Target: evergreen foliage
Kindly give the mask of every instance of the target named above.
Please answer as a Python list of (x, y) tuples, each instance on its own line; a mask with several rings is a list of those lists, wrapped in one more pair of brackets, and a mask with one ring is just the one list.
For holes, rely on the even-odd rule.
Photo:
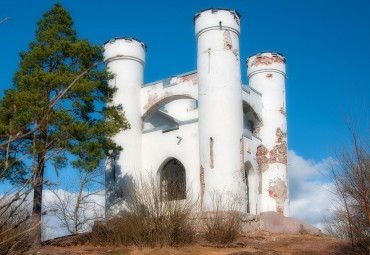
[[(0, 104), (0, 180), (7, 179), (14, 183), (25, 182), (27, 174), (33, 178), (32, 186), (34, 190), (34, 203), (33, 214), (39, 214), (41, 220), (41, 200), (44, 170), (52, 165), (57, 170), (61, 169), (70, 164), (81, 171), (93, 171), (104, 158), (112, 156), (121, 149), (111, 138), (120, 131), (129, 127), (120, 106), (108, 106), (116, 89), (107, 85), (107, 80), (112, 78), (105, 68), (98, 68), (97, 63), (101, 63), (103, 59), (101, 46), (91, 45), (88, 40), (78, 40), (70, 14), (57, 2), (52, 9), (46, 12), (37, 24), (36, 40), (29, 44), (29, 50), (20, 53), (19, 69), (14, 75), (12, 88), (6, 90)], [(72, 82), (76, 83), (68, 89)], [(89, 72), (85, 71), (90, 68)]]

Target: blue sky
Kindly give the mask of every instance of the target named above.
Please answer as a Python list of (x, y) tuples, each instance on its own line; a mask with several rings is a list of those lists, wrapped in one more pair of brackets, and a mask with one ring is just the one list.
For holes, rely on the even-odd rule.
[[(260, 51), (279, 51), (287, 57), (287, 105), (289, 141), (289, 147), (305, 157), (317, 161), (327, 157), (330, 152), (330, 147), (343, 136), (344, 124), (342, 116), (356, 99), (359, 109), (363, 108), (369, 93), (370, 47), (370, 34), (369, 30), (370, 20), (370, 1), (364, 0), (345, 1), (341, 0), (279, 1), (260, 1), (238, 0), (219, 1), (215, 0), (188, 1), (81, 1), (61, 0), (62, 5), (69, 10), (73, 18), (79, 37), (89, 39), (92, 43), (101, 44), (113, 37), (122, 36), (135, 37), (145, 42), (148, 47), (145, 83), (196, 69), (196, 43), (192, 18), (199, 10), (211, 7), (221, 7), (235, 9), (242, 15), (240, 46), (241, 59), (245, 60), (248, 56)], [(1, 39), (0, 44), (2, 51), (0, 61), (0, 96), (3, 89), (11, 86), (11, 79), (18, 66), (20, 51), (27, 50), (28, 43), (33, 40), (37, 21), (43, 13), (52, 7), (54, 1), (46, 0), (31, 1), (16, 0), (0, 2), (0, 19), (11, 17), (0, 26)], [(246, 70), (243, 60), (242, 73), (243, 83), (247, 85)]]
[[(349, 113), (349, 108), (356, 109), (361, 113), (368, 106), (370, 63), (370, 0), (358, 0), (346, 1), (342, 0), (278, 1), (270, 0), (262, 1), (240, 0), (134, 1), (115, 0), (107, 1), (61, 0), (60, 2), (72, 15), (79, 38), (88, 38), (92, 43), (101, 44), (113, 37), (122, 36), (135, 37), (145, 42), (148, 46), (147, 61), (144, 78), (146, 83), (196, 69), (196, 41), (194, 33), (193, 15), (200, 10), (211, 7), (223, 7), (237, 10), (242, 16), (240, 44), (240, 52), (242, 60), (259, 51), (279, 51), (287, 57), (287, 77), (286, 85), (287, 93), (288, 140), (289, 150), (303, 159), (317, 163), (325, 161), (331, 153), (331, 148), (338, 144), (346, 134), (343, 116)], [(11, 18), (0, 26), (1, 41), (0, 76), (0, 97), (3, 89), (11, 86), (11, 79), (18, 66), (19, 58), (18, 53), (28, 49), (28, 43), (33, 40), (37, 22), (45, 11), (52, 8), (54, 1), (46, 0), (29, 1), (23, 0), (4, 1), (0, 1), (0, 20), (6, 17)], [(243, 60), (242, 73), (243, 84), (248, 84), (246, 76), (245, 62)]]

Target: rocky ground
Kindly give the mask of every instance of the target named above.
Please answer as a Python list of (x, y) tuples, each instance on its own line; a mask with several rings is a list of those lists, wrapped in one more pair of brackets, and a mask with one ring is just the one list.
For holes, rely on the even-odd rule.
[(217, 245), (208, 243), (203, 236), (198, 235), (192, 245), (176, 248), (167, 247), (163, 248), (147, 248), (140, 250), (136, 247), (132, 246), (128, 247), (98, 247), (86, 245), (78, 245), (78, 241), (81, 236), (76, 236), (61, 238), (44, 243), (45, 246), (36, 254), (58, 254), (62, 255), (71, 254), (113, 254), (117, 255), (122, 254), (142, 255), (147, 254), (159, 255), (170, 254), (180, 255), (184, 254), (208, 254), (219, 255), (223, 254), (232, 255), (272, 254), (270, 255), (281, 254), (285, 255), (292, 254), (302, 255), (309, 254), (344, 254), (350, 244), (345, 241), (340, 241), (330, 237), (324, 236), (319, 236), (307, 234), (298, 235), (280, 234), (272, 234), (268, 232), (259, 231), (259, 232), (244, 234), (231, 244), (225, 245)]

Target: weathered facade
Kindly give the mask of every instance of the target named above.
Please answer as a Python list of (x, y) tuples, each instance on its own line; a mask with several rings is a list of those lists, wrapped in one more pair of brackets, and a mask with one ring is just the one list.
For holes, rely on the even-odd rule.
[[(138, 40), (124, 37), (115, 38), (105, 43), (105, 61), (108, 68), (116, 77), (109, 82), (118, 88), (113, 103), (122, 104), (131, 128), (116, 136), (114, 140), (124, 148), (113, 162), (108, 162), (106, 172), (106, 209), (108, 213), (114, 213), (121, 208), (123, 202), (119, 195), (126, 185), (140, 175), (148, 173), (158, 177), (168, 200), (186, 199), (187, 190), (191, 190), (193, 195), (199, 197), (204, 210), (212, 210), (210, 199), (212, 192), (218, 192), (223, 194), (224, 199), (242, 198), (241, 211), (256, 214), (267, 211), (273, 211), (289, 216), (289, 197), (287, 163), (287, 130), (285, 92), (285, 57), (277, 52), (262, 52), (249, 57), (246, 62), (249, 85), (242, 85), (239, 53), (240, 15), (235, 11), (224, 9), (208, 9), (196, 14), (194, 19), (198, 50), (197, 70), (148, 84), (143, 84), (146, 48), (145, 44)], [(170, 191), (176, 186), (176, 193)]]

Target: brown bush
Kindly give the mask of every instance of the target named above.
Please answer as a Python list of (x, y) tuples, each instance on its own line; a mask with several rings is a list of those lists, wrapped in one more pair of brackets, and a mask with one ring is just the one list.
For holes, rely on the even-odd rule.
[(208, 241), (212, 243), (219, 243), (224, 244), (233, 242), (239, 236), (241, 227), (240, 213), (236, 211), (228, 211), (224, 212), (220, 211), (215, 211), (217, 212), (212, 212), (208, 213), (204, 220), (205, 230), (205, 236)]
[(109, 220), (104, 224), (101, 224), (94, 227), (91, 234), (91, 244), (98, 245), (110, 244), (114, 245), (127, 244), (133, 244), (141, 248), (145, 247), (166, 246), (180, 246), (191, 242), (193, 238), (194, 232), (189, 220), (192, 211), (196, 210), (197, 201), (191, 199), (189, 190), (187, 193), (187, 199), (181, 200), (164, 201), (166, 200), (162, 190), (154, 177), (148, 178), (139, 178), (139, 181), (127, 189), (124, 195), (126, 199), (125, 209), (120, 216)]
[(241, 213), (236, 209), (239, 209), (241, 200), (232, 196), (228, 196), (228, 199), (225, 199), (221, 193), (214, 193), (211, 198), (211, 205), (212, 211), (205, 213), (202, 218), (202, 224), (204, 228), (205, 236), (208, 241), (212, 243), (217, 243), (224, 244), (233, 242), (239, 235), (241, 230)]

